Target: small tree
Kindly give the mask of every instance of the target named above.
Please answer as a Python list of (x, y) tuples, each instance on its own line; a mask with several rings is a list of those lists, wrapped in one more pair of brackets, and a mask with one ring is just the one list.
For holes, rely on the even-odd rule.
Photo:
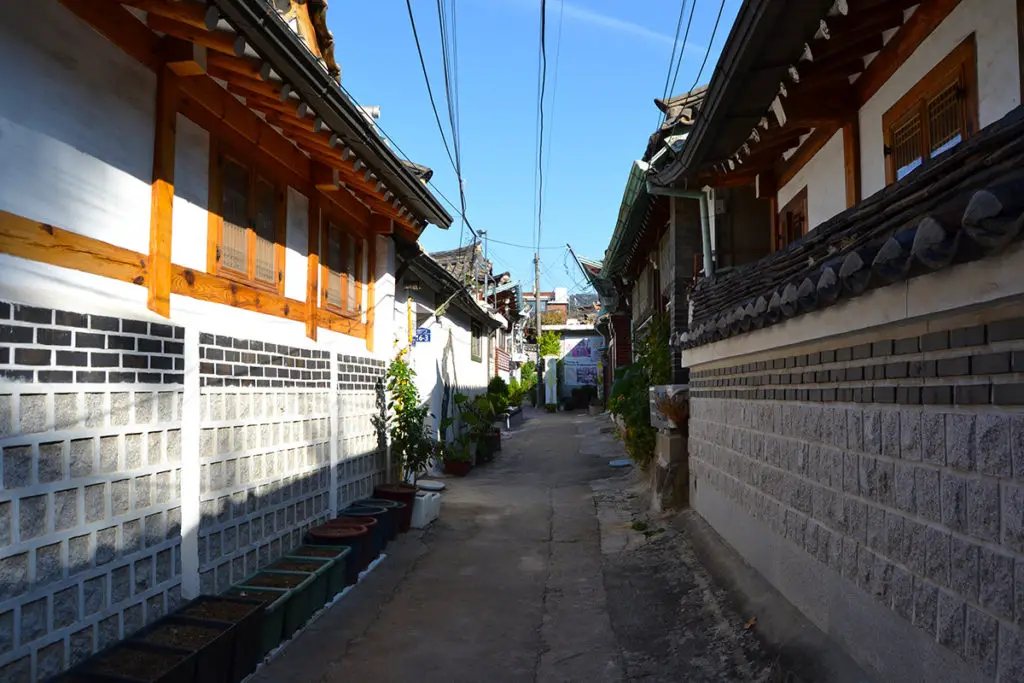
[(425, 471), (434, 449), (432, 440), (426, 433), (425, 421), (429, 414), (429, 408), (421, 402), (415, 383), (416, 373), (405, 359), (406, 349), (399, 353), (389, 366), (385, 379), (389, 398), (384, 418), (374, 418), (379, 429), (386, 430), (390, 438), (393, 453), (398, 459), (400, 476), (403, 481), (412, 480)]
[(556, 332), (550, 330), (542, 333), (539, 342), (539, 349), (541, 356), (557, 356), (561, 355), (561, 336)]

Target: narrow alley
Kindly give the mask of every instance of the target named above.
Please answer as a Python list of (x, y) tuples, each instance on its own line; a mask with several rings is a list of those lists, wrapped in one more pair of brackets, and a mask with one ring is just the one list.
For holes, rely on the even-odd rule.
[(441, 518), (424, 532), (412, 531), (387, 549), (388, 558), (256, 675), (253, 683), (296, 681), (486, 681), (490, 683), (536, 681), (771, 681), (774, 662), (744, 625), (746, 616), (733, 613), (679, 533), (634, 514), (629, 475), (608, 467), (608, 460), (621, 455), (621, 446), (607, 430), (609, 422), (577, 413), (537, 414), (507, 439), (497, 462), (463, 480), (447, 479)]

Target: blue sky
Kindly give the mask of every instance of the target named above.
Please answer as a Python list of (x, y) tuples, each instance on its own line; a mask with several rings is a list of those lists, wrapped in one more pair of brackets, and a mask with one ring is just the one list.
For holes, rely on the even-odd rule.
[[(660, 118), (652, 99), (662, 95), (679, 7), (679, 0), (575, 0), (563, 3), (548, 0), (548, 96), (545, 108), (545, 191), (541, 246), (542, 269), (541, 284), (545, 290), (559, 285), (574, 289), (583, 279), (563, 247), (568, 242), (579, 254), (600, 259), (612, 233), (630, 164), (641, 155)], [(540, 0), (456, 0), (462, 161), (468, 216), (475, 229), (487, 229), (490, 239), (532, 246), (536, 213), (534, 200), (539, 16)], [(404, 0), (379, 0), (375, 2), (331, 2), (328, 15), (344, 86), (361, 104), (381, 106), (380, 125), (411, 159), (434, 169), (434, 184), (458, 205), (458, 185), (431, 111)], [(448, 135), (436, 2), (413, 0), (413, 10), (439, 110)], [(684, 92), (694, 83), (719, 9), (719, 0), (686, 0), (697, 5), (675, 92)], [(533, 280), (532, 250), (490, 243), (489, 252), (497, 272), (508, 270), (531, 288)], [(708, 81), (739, 6), (740, 0), (727, 0), (702, 83)], [(428, 251), (459, 247), (460, 227), (456, 212), (456, 220), (447, 232), (430, 225), (421, 241)]]

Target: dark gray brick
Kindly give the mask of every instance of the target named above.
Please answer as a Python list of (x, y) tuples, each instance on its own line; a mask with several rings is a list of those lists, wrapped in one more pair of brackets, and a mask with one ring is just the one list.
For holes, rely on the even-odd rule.
[(35, 552), (35, 565), (36, 569), (35, 586), (43, 586), (52, 583), (61, 579), (63, 575), (63, 564), (61, 556), (61, 543), (58, 542), (38, 548)]
[(52, 324), (53, 320), (53, 311), (50, 309), (33, 307), (29, 306), (15, 305), (13, 308), (13, 320), (41, 324)]
[(0, 602), (4, 602), (22, 594), (28, 586), (28, 553), (22, 553), (0, 559)]
[(21, 643), (30, 643), (47, 634), (47, 601), (45, 597), (22, 605), (20, 623)]
[(926, 352), (940, 350), (949, 348), (950, 342), (948, 331), (940, 331), (922, 335), (920, 339), (920, 346), (921, 350)]
[(982, 384), (956, 385), (954, 393), (954, 400), (957, 405), (985, 405), (990, 402), (991, 394), (991, 385), (986, 383)]
[(915, 468), (912, 464), (901, 462), (895, 463), (895, 492), (894, 501), (897, 508), (906, 512), (914, 512), (916, 508), (915, 475)]
[(1020, 631), (1012, 626), (1004, 623), (999, 623), (999, 639), (998, 650), (999, 654), (998, 681), (1024, 681), (1024, 637)]
[(52, 355), (51, 351), (42, 349), (22, 348), (15, 349), (14, 363), (20, 365), (25, 365), (42, 366), (51, 364)]
[(938, 587), (915, 576), (914, 581), (914, 613), (913, 624), (933, 636), (936, 636), (936, 628), (938, 593)]
[(968, 516), (968, 531), (974, 537), (991, 541), (998, 541), (1000, 528), (1000, 508), (999, 485), (997, 481), (970, 479), (967, 486)]
[(20, 499), (19, 504), (20, 539), (24, 541), (44, 535), (49, 531), (50, 525), (49, 508), (46, 495), (39, 495)]
[(940, 489), (941, 491), (940, 472), (929, 468), (917, 467), (913, 470), (914, 482), (913, 489), (915, 509), (918, 515), (929, 521), (941, 522)]
[(57, 330), (46, 328), (39, 328), (36, 333), (36, 340), (38, 344), (57, 346), (70, 346), (72, 338), (72, 331), (62, 330)]
[(87, 316), (84, 314), (57, 310), (55, 313), (55, 324), (57, 325), (73, 327), (87, 327)]
[(54, 629), (62, 629), (72, 625), (79, 620), (79, 593), (78, 586), (76, 585), (55, 593), (53, 597), (53, 613)]
[(968, 514), (967, 497), (967, 479), (952, 472), (943, 472), (941, 476), (941, 493), (942, 523), (951, 529), (963, 533), (967, 533), (967, 518)]
[(1013, 579), (1014, 561), (1011, 556), (1002, 554), (981, 546), (979, 560), (980, 586), (979, 602), (982, 607), (997, 616), (1009, 619), (1013, 619), (1013, 607), (1014, 585)]
[(32, 482), (32, 463), (33, 459), (31, 446), (11, 446), (3, 449), (3, 489), (10, 490), (30, 486)]
[(978, 415), (976, 422), (976, 442), (975, 446), (977, 471), (983, 474), (998, 477), (1009, 477), (1012, 472), (1010, 446), (1010, 420), (1008, 416), (989, 413)]
[(1013, 384), (993, 384), (992, 402), (997, 405), (1024, 405), (1024, 383), (1017, 383)]
[(997, 342), (1024, 339), (1024, 318), (1014, 318), (990, 323), (988, 326), (988, 337), (990, 342)]
[(937, 614), (937, 634), (938, 642), (958, 654), (963, 654), (965, 635), (965, 602), (957, 596), (940, 590), (938, 597)]
[(1000, 352), (976, 356), (971, 359), (971, 370), (973, 375), (984, 375), (1008, 373), (1011, 367), (1011, 352)]
[(0, 343), (31, 343), (33, 340), (33, 328), (29, 327), (6, 325), (0, 325)]
[(976, 458), (975, 450), (976, 440), (976, 417), (971, 414), (964, 414), (952, 413), (945, 416), (946, 428), (945, 434), (946, 450), (946, 462), (950, 467), (964, 471), (974, 471)]
[(926, 526), (907, 517), (904, 521), (903, 538), (903, 554), (904, 562), (910, 571), (918, 575), (924, 575), (926, 571)]
[(892, 585), (890, 591), (892, 599), (892, 609), (902, 617), (909, 621), (913, 618), (914, 597), (913, 586), (913, 576), (903, 568), (897, 566), (893, 568), (892, 577)]
[(985, 345), (986, 341), (986, 331), (984, 325), (979, 325), (968, 327), (960, 328), (950, 331), (950, 347), (957, 348)]
[(106, 347), (106, 336), (98, 333), (89, 333), (78, 331), (75, 335), (75, 346), (78, 348), (91, 348), (102, 349)]
[(90, 327), (94, 329), (113, 332), (118, 332), (120, 329), (120, 322), (118, 318), (95, 315), (90, 315)]
[(970, 359), (966, 356), (961, 357), (941, 359), (937, 361), (937, 374), (941, 377), (970, 375)]
[(949, 534), (943, 530), (932, 527), (926, 527), (925, 535), (926, 553), (926, 577), (942, 586), (948, 586), (950, 582), (950, 549), (951, 539)]
[(997, 669), (997, 655), (998, 623), (995, 618), (968, 604), (966, 608), (966, 634), (964, 655), (968, 662), (974, 664), (987, 676), (994, 677)]

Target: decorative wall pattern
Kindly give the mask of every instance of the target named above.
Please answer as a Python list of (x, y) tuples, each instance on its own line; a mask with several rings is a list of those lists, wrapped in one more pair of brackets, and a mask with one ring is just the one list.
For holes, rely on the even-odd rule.
[(182, 329), (139, 321), (26, 307), (0, 302), (0, 359), (6, 364), (0, 372), (0, 472), (0, 681), (43, 680), (163, 615), (180, 602), (180, 506)]
[(1024, 318), (981, 325), (706, 370), (694, 369), (691, 374), (690, 467), (694, 486), (712, 486), (755, 519), (847, 579), (986, 674), (1001, 680), (1019, 680), (1024, 668), (1024, 640), (1019, 626), (1024, 623), (1024, 417), (1022, 389)]

